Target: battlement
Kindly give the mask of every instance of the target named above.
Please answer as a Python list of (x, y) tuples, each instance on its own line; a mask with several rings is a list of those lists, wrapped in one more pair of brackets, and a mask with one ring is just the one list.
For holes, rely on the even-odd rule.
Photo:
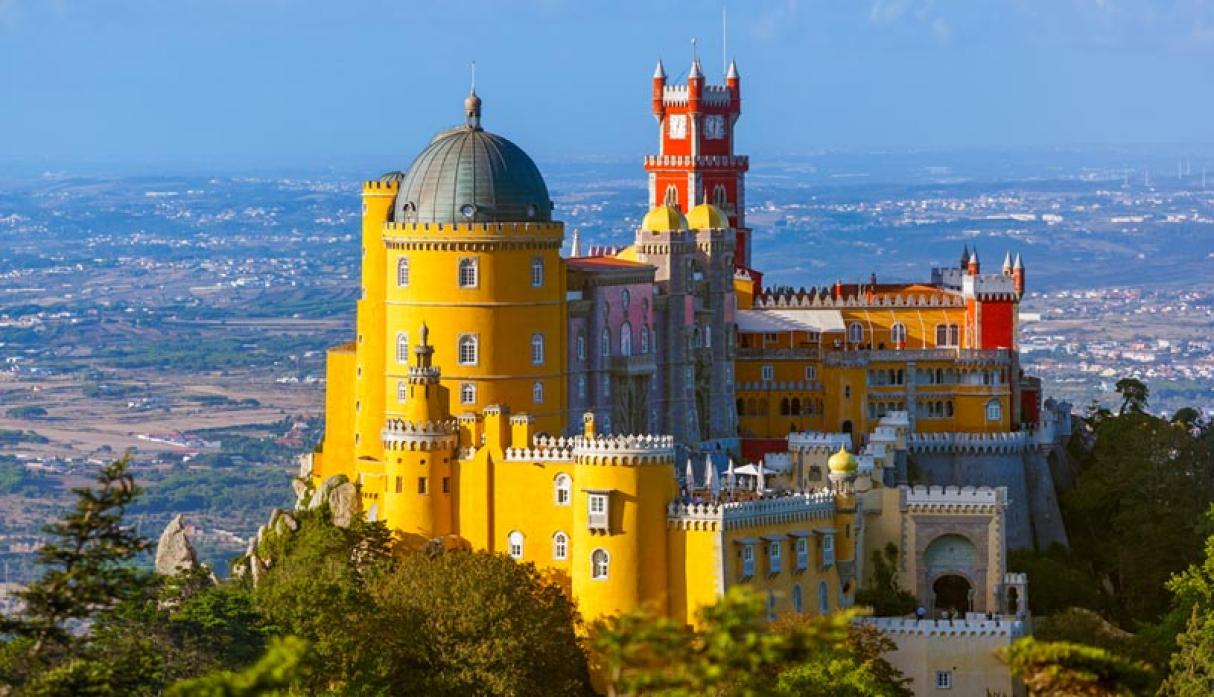
[(399, 188), (399, 179), (391, 179), (387, 180), (364, 180), (362, 188), (364, 194), (377, 194), (381, 195), (388, 194), (395, 194)]
[(571, 439), (574, 457), (577, 461), (585, 464), (608, 465), (636, 465), (673, 463), (675, 442), (673, 436), (663, 435), (641, 434), (637, 435), (598, 435), (592, 438), (577, 435)]
[(907, 435), (907, 449), (912, 452), (941, 452), (971, 454), (1012, 454), (1022, 452), (1028, 444), (1028, 435), (1024, 432), (1004, 432), (1000, 433), (911, 433)]
[(647, 169), (652, 168), (663, 168), (667, 167), (680, 169), (692, 167), (699, 169), (723, 168), (748, 170), (749, 163), (748, 156), (742, 155), (709, 155), (691, 156), (669, 155), (647, 155), (644, 159), (644, 165)]
[(828, 292), (808, 292), (804, 293), (788, 292), (766, 292), (754, 297), (753, 309), (778, 308), (839, 308), (944, 307), (963, 307), (966, 303), (962, 296), (949, 293), (935, 293), (929, 294), (915, 293), (891, 295), (887, 294), (874, 295), (871, 299), (862, 295), (851, 295), (841, 298), (835, 298)]
[(893, 635), (918, 635), (922, 636), (963, 638), (980, 636), (1005, 637), (1010, 641), (1025, 635), (1026, 630), (1024, 621), (999, 618), (983, 619), (922, 620), (896, 617), (859, 618), (857, 622), (875, 627), (885, 633)]
[(1004, 575), (1004, 585), (1027, 585), (1028, 581), (1027, 574), (1019, 572), (1009, 572)]
[(825, 364), (831, 366), (850, 366), (867, 365), (873, 362), (889, 361), (894, 362), (921, 361), (949, 361), (960, 364), (981, 365), (1005, 365), (1010, 363), (1010, 352), (1006, 349), (980, 349), (939, 348), (929, 349), (832, 351), (826, 354), (823, 359)]
[(381, 431), (381, 437), (385, 450), (432, 450), (445, 446), (454, 447), (458, 441), (459, 425), (458, 420), (427, 421), (422, 424), (399, 418), (393, 418), (386, 421)]
[(387, 242), (395, 241), (438, 241), (439, 236), (456, 236), (463, 240), (475, 240), (479, 238), (497, 239), (514, 237), (551, 238), (563, 239), (564, 233), (563, 222), (473, 222), (456, 224), (423, 222), (417, 223), (385, 222), (382, 229)]
[(788, 437), (789, 450), (803, 451), (836, 452), (842, 447), (850, 448), (852, 443), (851, 435), (844, 433), (825, 433), (811, 431), (790, 433)]
[(798, 380), (796, 381), (735, 381), (735, 390), (739, 392), (748, 391), (775, 392), (819, 392), (823, 389), (820, 382)]
[(973, 297), (986, 301), (1014, 301), (1017, 297), (1014, 287), (1014, 280), (1011, 276), (1000, 274), (988, 274), (970, 275), (961, 276), (961, 290), (966, 296)]
[(573, 460), (573, 448), (550, 447), (520, 448), (511, 447), (505, 450), (505, 461), (555, 462), (554, 461), (568, 462)]
[(1005, 506), (1007, 497), (1006, 487), (938, 486), (925, 486), (919, 485), (912, 487), (901, 487), (902, 507), (925, 508), (937, 512), (959, 512), (977, 507), (985, 508)]
[(781, 523), (798, 522), (833, 518), (836, 508), (834, 494), (826, 490), (822, 491), (772, 495), (745, 501), (721, 501), (694, 503), (671, 502), (667, 508), (668, 524), (686, 529), (730, 530)]

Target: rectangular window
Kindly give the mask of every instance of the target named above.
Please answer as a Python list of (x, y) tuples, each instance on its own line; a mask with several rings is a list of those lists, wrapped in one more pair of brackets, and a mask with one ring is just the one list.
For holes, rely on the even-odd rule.
[(476, 386), (472, 383), (462, 383), (460, 387), (460, 400), (462, 404), (468, 405), (475, 404), (476, 400)]
[(774, 367), (770, 365), (765, 365), (761, 367), (761, 380), (770, 382), (774, 380)]
[(822, 563), (825, 568), (834, 564), (834, 539), (833, 534), (826, 534), (823, 539), (822, 556)]
[(796, 566), (797, 570), (803, 571), (807, 569), (809, 565), (809, 553), (808, 538), (801, 537), (796, 539)]
[(543, 287), (544, 283), (544, 261), (542, 257), (537, 256), (532, 258), (531, 265), (531, 286), (535, 288)]
[(588, 502), (588, 520), (589, 528), (593, 530), (607, 530), (609, 526), (608, 494), (602, 493), (594, 493), (589, 495)]
[(816, 382), (816, 366), (805, 366), (805, 380), (809, 382)]
[(744, 544), (741, 549), (742, 563), (742, 575), (747, 578), (752, 577), (755, 571), (754, 548), (754, 544)]
[(442, 493), (446, 494), (450, 493), (450, 477), (442, 477)]
[(459, 259), (458, 266), (458, 285), (462, 288), (477, 288), (479, 280), (479, 266), (477, 258), (467, 257)]
[(403, 477), (397, 476), (395, 479), (395, 493), (399, 494), (403, 492)]
[(952, 685), (952, 675), (951, 671), (936, 671), (936, 689), (951, 689)]
[(418, 477), (417, 484), (417, 494), (427, 494), (427, 481), (426, 477)]
[(777, 541), (771, 541), (768, 548), (769, 564), (769, 573), (774, 575), (780, 573), (781, 569), (781, 544)]

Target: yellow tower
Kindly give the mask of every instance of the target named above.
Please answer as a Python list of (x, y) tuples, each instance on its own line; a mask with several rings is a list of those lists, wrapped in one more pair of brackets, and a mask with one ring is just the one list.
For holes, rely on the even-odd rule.
[(408, 380), (409, 329), (427, 323), (437, 363), (443, 366), (442, 385), (446, 388), (452, 413), (476, 412), (491, 404), (507, 404), (534, 417), (538, 430), (559, 433), (565, 410), (565, 269), (560, 253), (564, 225), (551, 219), (553, 205), (537, 166), (519, 147), (480, 128), (480, 100), (473, 92), (466, 101), (466, 125), (439, 133), (403, 176), (382, 229), (381, 253), (364, 261), (385, 291), (383, 327), (364, 341), (379, 343), (367, 352), (368, 366), (378, 357), (378, 387), (367, 386), (368, 398), (378, 390), (384, 399), (380, 419), (405, 415)]

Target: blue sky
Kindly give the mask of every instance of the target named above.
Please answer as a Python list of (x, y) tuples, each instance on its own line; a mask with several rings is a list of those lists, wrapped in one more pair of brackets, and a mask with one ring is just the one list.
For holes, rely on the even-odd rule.
[[(486, 127), (510, 137), (540, 159), (635, 157), (652, 149), (655, 135), (648, 109), (649, 77), (659, 54), (674, 78), (686, 72), (692, 36), (714, 81), (721, 75), (721, 2), (540, 0), (415, 2), (411, 0), (336, 2), (281, 0), (0, 0), (0, 167), (102, 167), (174, 170), (357, 167), (388, 169), (405, 166), (434, 131), (459, 120), (471, 60), (476, 59)], [(1214, 142), (1214, 2), (1203, 0), (836, 0), (729, 0), (729, 53), (737, 57), (743, 79), (742, 150), (761, 156), (839, 149), (999, 147)]]

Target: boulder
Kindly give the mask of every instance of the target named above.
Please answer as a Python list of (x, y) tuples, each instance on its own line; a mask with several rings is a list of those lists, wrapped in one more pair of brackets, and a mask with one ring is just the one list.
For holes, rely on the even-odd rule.
[(336, 526), (344, 528), (349, 526), (354, 516), (359, 511), (360, 503), (357, 488), (347, 480), (331, 489), (328, 496), (328, 503), (333, 522)]
[(156, 552), (155, 565), (155, 570), (159, 575), (172, 576), (195, 571), (200, 568), (196, 552), (186, 534), (186, 528), (183, 515), (178, 514), (168, 524), (159, 539)]

